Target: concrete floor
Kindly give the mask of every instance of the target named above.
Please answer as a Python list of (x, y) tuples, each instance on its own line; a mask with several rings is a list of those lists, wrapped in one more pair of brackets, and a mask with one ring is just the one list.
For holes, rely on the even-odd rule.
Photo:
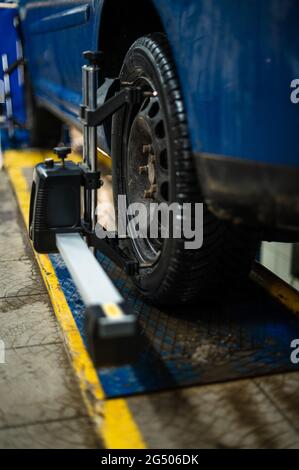
[(299, 373), (290, 373), (254, 379), (242, 380), (228, 383), (195, 387), (143, 396), (130, 397), (127, 401), (135, 419), (143, 433), (144, 438), (150, 448), (247, 448), (269, 448), (273, 449), (294, 448), (299, 449), (299, 408), (298, 404), (299, 386)]
[[(48, 297), (34, 260), (23, 223), (20, 218), (6, 174), (0, 171), (0, 337), (6, 344), (6, 364), (0, 364), (0, 448), (40, 448), (44, 447), (91, 448), (99, 446), (88, 418), (77, 387)], [(299, 448), (299, 373), (289, 373), (213, 385), (208, 385), (145, 395), (129, 397), (126, 401), (148, 448)]]
[(77, 384), (69, 363), (65, 348), (46, 290), (35, 263), (22, 220), (18, 212), (15, 200), (6, 174), (0, 170), (0, 339), (5, 343), (5, 363), (0, 365), (0, 448), (95, 448), (99, 446), (78, 389)]

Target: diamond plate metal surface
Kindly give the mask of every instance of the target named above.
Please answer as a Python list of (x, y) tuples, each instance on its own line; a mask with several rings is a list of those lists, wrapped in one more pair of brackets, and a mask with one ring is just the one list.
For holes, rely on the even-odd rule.
[[(199, 304), (193, 307), (184, 307), (170, 311), (160, 310), (145, 303), (135, 290), (131, 282), (120, 269), (104, 256), (99, 254), (100, 262), (128, 303), (131, 310), (138, 316), (144, 347), (137, 364), (118, 368), (100, 369), (98, 373), (107, 396), (114, 397), (197, 384), (209, 383), (299, 369), (299, 365), (293, 365), (290, 361), (290, 341), (299, 337), (299, 320), (274, 301), (258, 287), (249, 282), (243, 290), (205, 304)], [(51, 259), (76, 322), (84, 340), (84, 307), (74, 284), (60, 256), (51, 254)]]

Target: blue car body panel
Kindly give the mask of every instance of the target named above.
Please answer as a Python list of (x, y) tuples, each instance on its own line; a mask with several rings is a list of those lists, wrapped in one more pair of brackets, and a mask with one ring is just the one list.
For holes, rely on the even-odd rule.
[(25, 48), (28, 61), (31, 79), (35, 95), (46, 103), (57, 108), (70, 117), (76, 119), (81, 101), (81, 79), (82, 51), (98, 46), (96, 36), (93, 32), (97, 23), (95, 16), (97, 9), (93, 8), (93, 2), (89, 0), (85, 1), (72, 1), (55, 0), (47, 2), (29, 1), (20, 0), (20, 11), (23, 27), (25, 42)]
[[(153, 0), (164, 27), (174, 55), (188, 114), (190, 136), (193, 151), (245, 159), (264, 163), (288, 165), (292, 167), (299, 167), (299, 147), (297, 138), (299, 127), (299, 105), (291, 103), (291, 81), (299, 76), (299, 4), (298, 0), (188, 0)], [(52, 0), (41, 2), (37, 0), (20, 0), (27, 57), (35, 94), (44, 102), (75, 119), (81, 99), (81, 78), (82, 50), (101, 48), (99, 33), (103, 0)]]
[(299, 149), (297, 137), (299, 126), (299, 106), (295, 106), (290, 99), (290, 82), (299, 76), (299, 3), (295, 0), (288, 1), (276, 0), (216, 0), (184, 2), (179, 0), (164, 3), (166, 9), (166, 17), (171, 18), (166, 24), (181, 80), (188, 112), (193, 150), (210, 153), (250, 159), (262, 162), (299, 165)]

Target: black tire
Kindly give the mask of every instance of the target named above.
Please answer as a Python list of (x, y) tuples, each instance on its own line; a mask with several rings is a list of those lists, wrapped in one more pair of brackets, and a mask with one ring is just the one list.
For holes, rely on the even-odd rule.
[[(150, 268), (144, 269), (134, 279), (136, 286), (146, 299), (157, 304), (174, 304), (191, 302), (199, 298), (204, 298), (228, 286), (234, 286), (247, 277), (259, 243), (256, 233), (217, 219), (204, 204), (203, 246), (197, 250), (185, 250), (184, 239), (168, 239), (164, 241), (160, 257)], [(168, 175), (170, 175), (169, 202), (198, 202), (202, 201), (192, 157), (188, 135), (187, 119), (179, 84), (170, 50), (165, 36), (158, 32), (139, 39), (132, 45), (125, 58), (120, 75), (121, 81), (141, 85), (143, 78), (147, 80), (157, 92), (167, 136)], [(112, 127), (113, 179), (115, 203), (117, 194), (125, 194), (129, 198), (126, 178), (130, 156), (128, 150), (129, 137), (134, 119), (141, 108), (126, 107), (114, 116)], [(136, 251), (131, 240), (125, 240), (125, 245), (130, 252)]]

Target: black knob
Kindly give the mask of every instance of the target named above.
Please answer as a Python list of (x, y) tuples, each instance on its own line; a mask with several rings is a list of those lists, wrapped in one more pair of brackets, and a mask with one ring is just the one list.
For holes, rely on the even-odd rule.
[(101, 66), (103, 63), (103, 52), (99, 51), (87, 51), (83, 52), (83, 57), (88, 61), (90, 65), (94, 65)]
[(59, 146), (61, 147), (56, 147), (53, 149), (53, 153), (57, 155), (62, 161), (62, 165), (64, 166), (64, 161), (67, 157), (72, 151), (71, 147)]

